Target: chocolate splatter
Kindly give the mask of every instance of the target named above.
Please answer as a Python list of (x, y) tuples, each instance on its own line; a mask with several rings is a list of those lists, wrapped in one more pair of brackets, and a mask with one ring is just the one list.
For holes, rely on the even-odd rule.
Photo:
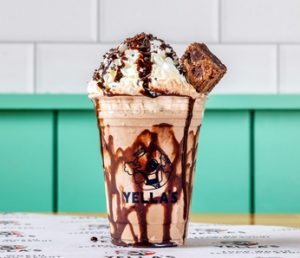
[(97, 242), (98, 240), (98, 238), (94, 236), (89, 239), (93, 242)]

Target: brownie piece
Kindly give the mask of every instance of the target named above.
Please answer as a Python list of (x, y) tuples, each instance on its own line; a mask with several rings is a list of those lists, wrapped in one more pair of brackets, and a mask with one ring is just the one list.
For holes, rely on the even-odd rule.
[(191, 43), (186, 50), (180, 61), (184, 72), (188, 82), (194, 86), (198, 92), (206, 94), (210, 92), (223, 76), (227, 69), (225, 65), (213, 54), (210, 51), (206, 45), (202, 43)]

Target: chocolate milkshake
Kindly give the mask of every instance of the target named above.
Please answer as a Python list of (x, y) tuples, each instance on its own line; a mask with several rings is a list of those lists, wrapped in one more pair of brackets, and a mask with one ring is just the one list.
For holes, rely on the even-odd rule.
[(103, 58), (100, 68), (96, 70), (88, 88), (89, 95), (95, 106), (100, 135), (101, 149), (105, 181), (106, 198), (112, 241), (116, 245), (131, 246), (155, 246), (159, 247), (180, 245), (184, 243), (189, 214), (200, 126), (203, 116), (206, 96), (213, 86), (204, 90), (189, 83), (196, 77), (199, 81), (201, 77), (217, 82), (227, 69), (214, 56), (210, 56), (211, 65), (222, 65), (216, 68), (221, 73), (215, 73), (208, 76), (202, 76), (209, 72), (207, 64), (203, 67), (199, 67), (201, 57), (207, 61), (201, 47), (193, 50), (188, 48), (185, 54), (180, 61), (171, 46), (159, 39), (149, 34), (141, 33), (132, 38), (127, 39), (117, 47), (109, 51)]

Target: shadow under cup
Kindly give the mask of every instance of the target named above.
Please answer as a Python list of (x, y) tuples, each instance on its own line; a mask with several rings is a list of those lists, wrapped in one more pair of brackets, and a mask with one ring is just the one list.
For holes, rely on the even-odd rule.
[(154, 98), (142, 96), (128, 96), (98, 97), (93, 99), (96, 111), (100, 135), (105, 180), (106, 198), (112, 241), (115, 245), (130, 246), (147, 246), (158, 247), (183, 245), (185, 238), (189, 215), (199, 131), (204, 112), (206, 96), (202, 95), (196, 99), (180, 96), (161, 96)]

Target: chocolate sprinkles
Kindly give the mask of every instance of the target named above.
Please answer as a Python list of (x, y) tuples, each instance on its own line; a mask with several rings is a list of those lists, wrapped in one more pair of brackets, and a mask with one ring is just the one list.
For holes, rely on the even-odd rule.
[[(151, 34), (141, 33), (131, 38), (127, 38), (119, 47), (110, 49), (103, 57), (103, 61), (98, 69), (94, 71), (93, 80), (97, 81), (98, 87), (102, 89), (105, 95), (112, 95), (111, 90), (108, 85), (105, 85), (104, 77), (106, 73), (110, 70), (115, 70), (115, 76), (113, 79), (114, 82), (119, 82), (124, 76), (122, 70), (125, 66), (127, 59), (125, 55), (125, 50), (129, 49), (133, 50), (137, 50), (139, 52), (139, 56), (136, 62), (138, 75), (138, 79), (136, 84), (142, 86), (143, 89), (140, 93), (149, 97), (156, 97), (165, 93), (163, 92), (155, 92), (151, 91), (149, 86), (151, 82), (151, 75), (153, 63), (151, 60), (151, 54), (156, 53), (160, 50), (165, 52), (166, 57), (171, 58), (173, 61), (175, 66), (181, 74), (183, 74), (183, 70), (179, 64), (179, 60), (175, 52), (171, 46), (162, 40), (155, 37)], [(157, 49), (154, 49), (154, 43), (156, 41), (158, 42)], [(121, 62), (121, 64), (116, 64), (115, 62), (118, 58)]]

